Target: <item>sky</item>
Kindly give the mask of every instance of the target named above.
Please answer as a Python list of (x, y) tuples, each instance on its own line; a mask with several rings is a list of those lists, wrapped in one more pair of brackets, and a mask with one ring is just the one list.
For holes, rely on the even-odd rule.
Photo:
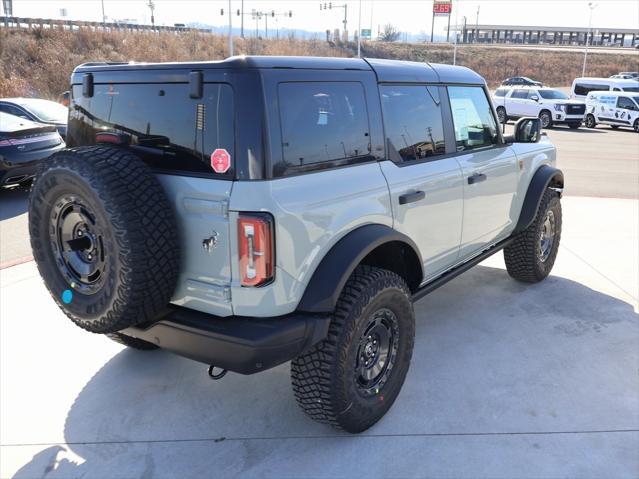
[[(494, 24), (588, 27), (590, 11), (587, 0), (453, 0), (453, 12), (450, 24), (462, 24), (464, 15), (470, 25), (476, 23), (479, 6), (479, 23)], [(320, 10), (320, 0), (244, 0), (245, 28), (254, 31), (256, 22), (251, 19), (251, 10), (275, 11), (278, 15), (292, 10), (292, 18), (277, 16), (269, 21), (269, 29), (284, 28), (322, 32), (328, 29), (341, 28), (345, 10), (334, 6), (347, 4), (349, 32), (357, 31), (360, 0), (343, 0), (333, 1), (333, 10)], [(133, 19), (140, 23), (150, 23), (150, 12), (147, 0), (13, 0), (13, 12), (14, 16), (44, 18), (61, 18), (61, 9), (65, 9), (68, 19), (102, 21), (102, 1), (107, 19)], [(379, 27), (389, 22), (401, 31), (424, 36), (430, 35), (432, 16), (432, 0), (361, 0), (361, 28), (371, 28), (375, 37)], [(216, 26), (228, 25), (228, 0), (153, 0), (155, 4), (155, 21), (157, 25), (196, 22)], [(594, 29), (605, 27), (639, 29), (639, 0), (594, 0), (595, 7), (592, 13), (592, 25)], [(435, 35), (445, 34), (447, 18), (437, 17), (435, 21)], [(231, 0), (231, 8), (233, 12), (240, 8), (243, 0)], [(233, 13), (232, 17), (233, 27), (240, 27), (240, 18)], [(264, 19), (258, 24), (261, 31), (264, 27)], [(226, 15), (221, 16), (222, 7)]]

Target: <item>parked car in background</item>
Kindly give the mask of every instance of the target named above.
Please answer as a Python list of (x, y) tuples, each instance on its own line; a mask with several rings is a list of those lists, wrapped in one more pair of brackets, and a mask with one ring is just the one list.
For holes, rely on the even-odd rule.
[(574, 79), (570, 97), (574, 99), (585, 100), (587, 95), (592, 91), (619, 91), (635, 93), (639, 93), (639, 82), (633, 79), (606, 78), (586, 77), (583, 77)]
[(520, 76), (518, 77), (512, 77), (507, 79), (502, 82), (502, 85), (507, 86), (544, 86), (541, 82), (533, 80), (527, 77)]
[(504, 123), (510, 119), (525, 117), (539, 117), (543, 128), (549, 128), (556, 124), (565, 124), (574, 129), (579, 128), (583, 120), (585, 111), (585, 102), (570, 99), (567, 95), (560, 91), (552, 88), (536, 87), (506, 88), (500, 87), (493, 96), (493, 100), (500, 122)]
[(4, 187), (15, 186), (27, 183), (34, 177), (39, 162), (47, 158), (65, 147), (65, 143), (54, 126), (32, 122), (24, 118), (0, 112), (0, 186)]
[(70, 106), (70, 100), (71, 98), (70, 91), (67, 90), (60, 94), (57, 101), (62, 105), (66, 107)]
[(619, 75), (627, 75), (638, 80), (639, 80), (639, 72), (620, 72)]
[(616, 74), (611, 76), (608, 78), (615, 79), (634, 79), (634, 77), (630, 75), (626, 74)]
[(585, 125), (589, 128), (594, 128), (598, 124), (603, 124), (611, 126), (614, 129), (621, 127), (632, 127), (634, 131), (639, 133), (639, 94), (620, 92), (590, 92), (586, 99), (586, 112)]
[(54, 125), (62, 137), (66, 139), (68, 115), (68, 108), (57, 102), (42, 99), (30, 98), (2, 98), (0, 101), (0, 111), (39, 123)]

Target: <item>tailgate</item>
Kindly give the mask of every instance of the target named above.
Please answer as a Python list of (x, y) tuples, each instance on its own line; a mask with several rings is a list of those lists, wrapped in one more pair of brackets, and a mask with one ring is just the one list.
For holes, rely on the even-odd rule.
[(218, 316), (228, 316), (233, 314), (231, 302), (231, 274), (229, 232), (228, 203), (233, 183), (232, 181), (159, 174), (158, 178), (163, 186), (170, 202), (175, 207), (180, 244), (180, 273), (177, 287), (171, 303)]

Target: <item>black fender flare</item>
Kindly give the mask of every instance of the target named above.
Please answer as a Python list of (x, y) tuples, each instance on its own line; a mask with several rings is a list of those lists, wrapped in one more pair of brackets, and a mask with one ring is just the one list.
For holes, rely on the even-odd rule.
[(545, 191), (551, 183), (560, 189), (563, 189), (564, 183), (563, 171), (548, 165), (542, 165), (534, 174), (527, 190), (517, 224), (515, 228), (514, 233), (520, 232), (526, 229), (534, 220), (542, 198)]
[(313, 313), (330, 313), (334, 311), (340, 294), (351, 274), (366, 256), (378, 247), (388, 242), (403, 242), (412, 248), (419, 259), (419, 267), (422, 268), (421, 256), (415, 243), (407, 236), (387, 226), (379, 224), (369, 224), (360, 227), (348, 233), (335, 244), (324, 257), (314, 272), (297, 307), (297, 311)]

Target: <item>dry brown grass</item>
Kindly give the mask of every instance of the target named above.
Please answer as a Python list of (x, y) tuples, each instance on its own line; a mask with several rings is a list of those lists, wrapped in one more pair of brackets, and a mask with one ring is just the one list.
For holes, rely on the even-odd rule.
[[(0, 97), (13, 96), (34, 96), (54, 98), (68, 88), (70, 74), (76, 65), (89, 61), (143, 61), (148, 62), (217, 60), (228, 56), (227, 42), (224, 36), (195, 33), (161, 33), (107, 32), (83, 30), (74, 32), (59, 30), (0, 30)], [(530, 51), (464, 47), (458, 50), (458, 63), (478, 71), (492, 86), (505, 77), (516, 75), (532, 76), (552, 85), (567, 85), (581, 73), (582, 53)], [(355, 56), (354, 45), (330, 45), (322, 40), (302, 40), (291, 38), (262, 40), (237, 38), (235, 44), (235, 54), (260, 55)], [(363, 44), (364, 56), (447, 63), (452, 63), (452, 47), (444, 45), (386, 43), (375, 42)], [(589, 59), (589, 74), (607, 76), (622, 70), (637, 70), (637, 61), (635, 56), (592, 54)]]

